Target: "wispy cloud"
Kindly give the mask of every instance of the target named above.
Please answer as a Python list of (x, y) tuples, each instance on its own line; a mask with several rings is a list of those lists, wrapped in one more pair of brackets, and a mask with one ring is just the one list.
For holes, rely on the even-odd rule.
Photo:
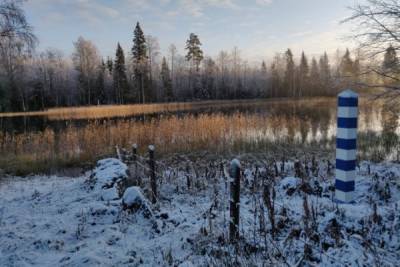
[[(291, 47), (295, 50), (304, 50), (309, 54), (313, 51), (319, 52), (341, 46), (344, 42), (334, 38), (341, 35), (340, 27), (337, 22), (347, 14), (345, 6), (348, 0), (323, 1), (319, 0), (307, 0), (307, 6), (301, 1), (287, 0), (143, 0), (27, 0), (25, 7), (28, 17), (42, 41), (42, 46), (57, 46), (66, 51), (73, 49), (70, 44), (77, 36), (82, 35), (94, 41), (101, 50), (109, 54), (114, 53), (115, 42), (120, 41), (126, 48), (131, 44), (132, 29), (138, 20), (146, 33), (159, 37), (161, 47), (168, 47), (169, 43), (184, 45), (185, 39), (190, 31), (199, 34), (206, 54), (216, 55), (220, 49), (227, 49), (237, 44), (243, 52), (243, 56), (252, 57), (272, 55), (287, 47)], [(282, 20), (283, 15), (289, 18)]]
[(77, 10), (78, 13), (82, 19), (86, 20), (91, 23), (97, 24), (103, 20), (101, 19), (105, 17), (107, 18), (111, 18), (113, 19), (118, 17), (119, 15), (119, 11), (111, 7), (107, 6), (103, 4), (98, 1), (90, 0), (78, 0), (74, 1), (70, 1), (70, 3), (75, 10)]
[(179, 7), (178, 7), (181, 12), (182, 13), (193, 16), (197, 18), (205, 16), (204, 11), (205, 9), (211, 7), (216, 7), (222, 9), (237, 9), (240, 7), (231, 0), (181, 0), (178, 2)]
[[(59, 13), (60, 17), (65, 16), (65, 14), (61, 16), (59, 10), (62, 9), (64, 13), (68, 13), (77, 14), (79, 18), (80, 18), (90, 23), (96, 23), (100, 22), (104, 18), (117, 18), (120, 14), (118, 10), (110, 6), (104, 4), (99, 1), (93, 0), (37, 0), (33, 1), (28, 1), (28, 5), (34, 6), (37, 9), (42, 10), (44, 14), (46, 11), (50, 11), (50, 14), (53, 14), (51, 18), (55, 20), (58, 18), (54, 15)], [(68, 16), (71, 17), (71, 15)]]
[(272, 4), (273, 0), (256, 0), (256, 4), (260, 5), (267, 6), (271, 4)]

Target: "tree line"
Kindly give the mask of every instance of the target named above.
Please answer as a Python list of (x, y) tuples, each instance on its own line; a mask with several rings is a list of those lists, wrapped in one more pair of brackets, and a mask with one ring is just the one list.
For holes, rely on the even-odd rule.
[[(362, 62), (360, 55), (352, 55), (348, 49), (342, 53), (339, 49), (331, 60), (326, 52), (319, 57), (308, 58), (303, 51), (298, 61), (289, 48), (283, 53), (277, 53), (269, 64), (264, 61), (259, 64), (252, 64), (241, 57), (240, 51), (236, 46), (230, 51), (222, 51), (214, 58), (206, 55), (202, 49), (202, 44), (198, 35), (190, 33), (186, 43), (184, 56), (177, 52), (176, 45), (170, 44), (167, 55), (162, 56), (157, 38), (145, 34), (139, 22), (135, 24), (130, 51), (124, 51), (121, 45), (117, 43), (114, 57), (103, 57), (93, 42), (80, 36), (74, 44), (74, 51), (71, 57), (66, 57), (59, 49), (49, 49), (39, 53), (34, 50), (37, 40), (25, 18), (21, 2), (13, 0), (0, 3), (0, 111), (18, 111), (43, 110), (51, 107), (108, 104), (150, 103), (158, 102), (204, 100), (213, 99), (230, 99), (286, 97), (322, 96), (334, 95), (345, 86), (354, 86), (368, 80), (380, 79), (377, 74), (362, 75), (363, 64), (371, 63)], [(396, 51), (390, 46), (381, 66), (393, 68), (393, 64), (398, 66)]]

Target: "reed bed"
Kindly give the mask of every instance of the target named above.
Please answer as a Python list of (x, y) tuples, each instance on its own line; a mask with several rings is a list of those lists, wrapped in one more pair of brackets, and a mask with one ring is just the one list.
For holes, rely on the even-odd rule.
[[(43, 111), (21, 112), (0, 113), (0, 118), (16, 117), (44, 116), (50, 120), (62, 120), (85, 119), (94, 119), (118, 117), (126, 117), (138, 115), (142, 115), (160, 113), (166, 113), (191, 110), (212, 108), (231, 107), (237, 105), (242, 107), (247, 106), (252, 106), (273, 105), (285, 103), (293, 103), (295, 100), (288, 98), (284, 98), (278, 99), (261, 100), (257, 99), (251, 100), (216, 100), (193, 102), (181, 102), (165, 103), (143, 104), (119, 105), (104, 105), (76, 107), (53, 108)], [(312, 102), (316, 104), (321, 102), (325, 102), (329, 99), (333, 98), (323, 97), (319, 97), (317, 98), (312, 98)], [(298, 104), (309, 102), (310, 98), (296, 100)]]
[[(58, 109), (47, 114), (58, 120), (68, 118), (72, 120), (83, 117), (87, 119), (83, 125), (68, 123), (61, 129), (48, 127), (39, 131), (24, 131), (19, 133), (7, 131), (0, 132), (0, 169), (16, 174), (47, 172), (66, 167), (84, 166), (92, 164), (99, 158), (115, 154), (115, 145), (129, 149), (133, 143), (138, 143), (142, 154), (148, 145), (152, 144), (156, 146), (158, 156), (166, 156), (173, 153), (187, 153), (206, 151), (224, 155), (253, 152), (284, 154), (301, 152), (307, 149), (316, 149), (322, 152), (333, 152), (336, 126), (335, 100), (324, 98), (318, 98), (311, 101), (307, 99), (296, 101), (291, 100), (269, 101), (250, 101), (218, 102), (180, 103), (128, 106), (89, 107), (77, 109), (76, 113), (70, 109)], [(391, 158), (398, 158), (399, 142), (398, 129), (394, 122), (398, 117), (390, 117), (390, 123), (379, 123), (385, 121), (379, 109), (371, 110), (364, 102), (361, 106), (359, 134), (359, 158), (379, 160), (392, 153)], [(241, 111), (233, 109), (226, 113), (217, 111), (182, 114), (172, 111), (198, 108), (223, 107), (227, 107), (247, 105), (253, 107), (268, 108), (268, 112), (261, 113)], [(142, 115), (140, 119), (136, 117), (113, 119), (118, 114), (126, 116), (128, 112), (135, 112)], [(163, 112), (156, 116), (145, 116), (146, 112), (151, 113)], [(380, 131), (389, 133), (380, 135)]]
[[(24, 172), (32, 168), (32, 171), (43, 171), (51, 167), (55, 168), (72, 165), (78, 163), (84, 164), (92, 162), (98, 158), (115, 153), (115, 145), (128, 148), (135, 142), (143, 149), (150, 144), (155, 144), (158, 154), (185, 153), (205, 150), (218, 153), (232, 153), (256, 151), (265, 151), (274, 146), (300, 145), (310, 143), (313, 138), (307, 134), (300, 134), (300, 129), (303, 124), (300, 118), (281, 116), (262, 116), (255, 114), (247, 114), (237, 113), (226, 115), (220, 113), (214, 114), (186, 115), (180, 118), (176, 116), (170, 116), (159, 119), (155, 118), (144, 122), (131, 119), (114, 121), (106, 120), (97, 120), (89, 123), (83, 127), (69, 126), (60, 132), (56, 132), (49, 128), (41, 132), (30, 132), (18, 134), (0, 133), (0, 168), (10, 171), (17, 171)], [(326, 143), (331, 139), (326, 131), (323, 135)]]

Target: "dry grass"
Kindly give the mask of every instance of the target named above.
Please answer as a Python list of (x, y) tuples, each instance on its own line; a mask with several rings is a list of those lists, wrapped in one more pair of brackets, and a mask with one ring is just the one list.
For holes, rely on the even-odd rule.
[[(98, 118), (162, 112), (168, 112), (161, 117), (147, 118), (143, 121), (128, 118), (116, 120), (102, 119), (92, 120), (82, 127), (71, 124), (61, 131), (56, 132), (48, 127), (44, 131), (16, 133), (0, 132), (0, 169), (19, 174), (46, 172), (53, 169), (91, 164), (98, 158), (115, 154), (115, 145), (129, 149), (133, 143), (139, 144), (142, 153), (149, 144), (155, 144), (158, 156), (174, 153), (189, 153), (197, 151), (207, 151), (222, 154), (274, 151), (283, 154), (289, 149), (301, 151), (306, 147), (312, 147), (321, 150), (333, 150), (333, 138), (335, 134), (335, 125), (336, 115), (334, 111), (335, 101), (325, 98), (308, 99), (298, 100), (293, 107), (293, 100), (265, 101), (225, 101), (211, 102), (158, 104), (123, 106), (89, 107), (73, 109), (55, 109), (46, 113), (49, 118), (58, 119)], [(242, 107), (247, 105), (258, 108), (270, 108), (268, 113), (251, 113), (232, 111), (225, 113), (203, 113), (181, 116), (167, 113), (172, 111), (216, 107), (235, 107), (235, 105)], [(379, 117), (367, 116), (371, 113), (367, 107), (367, 112), (363, 111), (360, 117), (360, 130), (364, 132), (371, 127), (376, 128), (375, 122)], [(360, 154), (372, 149), (370, 136), (360, 135)]]
[[(44, 111), (22, 112), (0, 113), (0, 118), (15, 117), (19, 117), (44, 116), (50, 120), (62, 120), (85, 119), (95, 119), (117, 117), (128, 117), (138, 115), (142, 115), (160, 113), (168, 113), (180, 111), (191, 111), (200, 109), (232, 107), (237, 106), (243, 107), (248, 106), (278, 105), (284, 103), (293, 103), (295, 100), (288, 98), (283, 98), (279, 99), (273, 99), (261, 100), (257, 99), (251, 100), (226, 100), (190, 102), (159, 103), (155, 104), (143, 104), (121, 105), (106, 105), (92, 106), (76, 107), (54, 108)], [(298, 100), (296, 100), (298, 104), (306, 103), (312, 100), (313, 103), (325, 102), (333, 99), (328, 97), (316, 97), (314, 98), (305, 98)]]
[(0, 113), (0, 117), (36, 116), (45, 116), (51, 120), (89, 119), (94, 119), (116, 117), (121, 117), (138, 115), (151, 114), (165, 112), (172, 112), (190, 110), (195, 110), (195, 109), (226, 106), (231, 106), (236, 104), (241, 105), (251, 105), (255, 103), (259, 104), (264, 103), (257, 100), (226, 100), (222, 101), (211, 101), (166, 103), (156, 104), (143, 104), (121, 105), (102, 105), (96, 106), (76, 107), (54, 108), (44, 111), (24, 112), (4, 113)]
[(99, 157), (112, 154), (116, 145), (128, 147), (133, 143), (139, 144), (143, 148), (150, 144), (155, 144), (158, 154), (179, 153), (186, 153), (194, 151), (207, 150), (212, 152), (223, 153), (257, 151), (263, 151), (272, 146), (297, 143), (301, 144), (308, 141), (297, 134), (301, 124), (300, 119), (275, 116), (269, 116), (263, 117), (256, 114), (248, 114), (244, 116), (240, 112), (232, 115), (219, 114), (188, 115), (181, 118), (174, 116), (169, 116), (162, 119), (152, 119), (146, 122), (142, 122), (134, 120), (112, 121), (101, 122), (97, 121), (91, 122), (83, 127), (70, 126), (57, 134), (51, 129), (35, 133), (31, 132), (14, 135), (6, 133), (0, 133), (0, 167), (9, 171), (17, 171), (24, 172), (37, 163), (33, 171), (39, 171), (62, 165), (67, 165), (78, 162), (85, 164), (94, 160)]

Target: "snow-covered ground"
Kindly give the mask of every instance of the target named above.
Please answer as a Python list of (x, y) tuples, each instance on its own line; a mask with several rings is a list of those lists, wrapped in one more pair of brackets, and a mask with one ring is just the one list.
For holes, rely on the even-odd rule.
[[(18, 177), (8, 177), (0, 180), (0, 266), (136, 266), (140, 265), (155, 266), (262, 265), (303, 266), (360, 266), (364, 265), (399, 266), (400, 259), (400, 165), (392, 163), (372, 164), (368, 175), (368, 162), (361, 163), (356, 180), (356, 203), (339, 206), (332, 201), (332, 176), (327, 174), (322, 163), (317, 171), (303, 179), (293, 177), (293, 163), (287, 163), (282, 174), (273, 179), (271, 186), (261, 186), (271, 180), (270, 172), (264, 168), (243, 164), (240, 218), (240, 242), (234, 246), (228, 243), (229, 213), (229, 187), (226, 173), (208, 168), (206, 172), (199, 171), (194, 173), (179, 167), (163, 170), (163, 177), (159, 182), (160, 191), (157, 205), (150, 204), (143, 196), (148, 196), (148, 180), (143, 176), (143, 191), (137, 187), (130, 187), (124, 192), (125, 180), (133, 176), (126, 165), (114, 159), (107, 159), (99, 162), (95, 170), (77, 178), (48, 176)], [(276, 229), (273, 236), (270, 221), (274, 220)], [(273, 208), (272, 216), (266, 198), (271, 200)], [(133, 203), (139, 203), (133, 210), (125, 209)]]

